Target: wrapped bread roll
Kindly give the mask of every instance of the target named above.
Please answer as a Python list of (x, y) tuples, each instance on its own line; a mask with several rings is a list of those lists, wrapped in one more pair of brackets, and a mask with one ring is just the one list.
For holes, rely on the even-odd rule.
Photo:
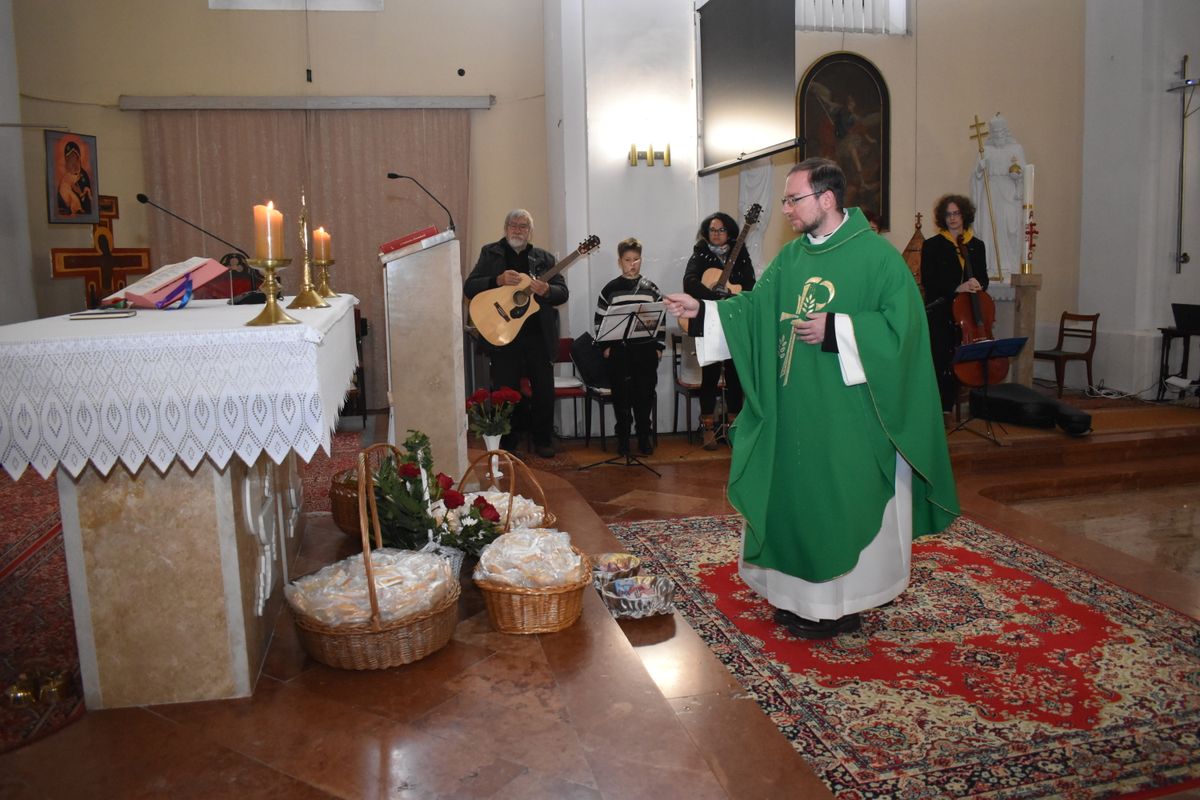
[[(451, 581), (456, 580), (446, 559), (436, 554), (383, 548), (371, 552), (377, 599), (382, 621), (392, 621), (428, 610), (443, 600), (450, 591)], [(354, 624), (370, 621), (371, 607), (367, 586), (365, 566), (361, 555), (354, 555), (298, 579), (285, 587), (285, 595), (290, 605), (304, 615), (329, 625)]]
[[(514, 495), (512, 499), (512, 523), (507, 527), (511, 530), (526, 528), (537, 528), (543, 524), (544, 514), (544, 509), (534, 501), (521, 495)], [(500, 525), (504, 528), (506, 521), (506, 516), (509, 512), (509, 493), (498, 491), (489, 490), (467, 494), (466, 496), (468, 505), (478, 496), (483, 496), (501, 515)]]
[(572, 550), (569, 536), (561, 531), (540, 528), (517, 530), (501, 535), (484, 549), (474, 574), (475, 579), (529, 588), (541, 588), (575, 583), (584, 577), (583, 563), (579, 554)]

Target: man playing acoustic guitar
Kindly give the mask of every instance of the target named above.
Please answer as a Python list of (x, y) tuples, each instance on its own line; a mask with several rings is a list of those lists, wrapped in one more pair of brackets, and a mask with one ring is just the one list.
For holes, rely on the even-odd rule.
[(538, 298), (537, 324), (522, 325), (515, 339), (504, 346), (485, 345), (491, 362), (490, 379), (493, 390), (502, 386), (519, 388), (521, 378), (528, 377), (533, 398), (521, 401), (514, 413), (513, 430), (502, 439), (501, 447), (512, 452), (520, 439), (519, 431), (531, 429), (536, 455), (546, 458), (553, 457), (553, 420), (554, 398), (553, 357), (557, 351), (558, 335), (558, 306), (568, 300), (568, 288), (561, 273), (544, 282), (539, 277), (555, 267), (555, 258), (548, 252), (532, 245), (533, 221), (529, 211), (516, 209), (506, 215), (503, 238), (482, 248), (476, 264), (464, 284), (464, 295), (469, 299), (484, 291), (501, 286), (515, 286), (521, 283), (523, 274), (530, 277), (530, 289)]

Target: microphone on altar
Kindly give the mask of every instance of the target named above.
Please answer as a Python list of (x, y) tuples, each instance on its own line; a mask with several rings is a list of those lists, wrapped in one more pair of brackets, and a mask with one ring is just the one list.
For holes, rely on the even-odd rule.
[(446, 212), (449, 220), (448, 230), (454, 231), (455, 227), (450, 210), (431, 192), (416, 179), (410, 176), (400, 174), (393, 172), (389, 172), (386, 177), (389, 179), (407, 179), (413, 182), (426, 194)]
[(249, 280), (251, 287), (255, 287), (255, 274), (244, 261), (250, 256), (245, 250), (182, 217), (166, 208), (154, 202), (145, 193), (139, 193), (135, 196), (138, 202), (155, 208), (236, 251), (223, 255), (219, 260), (221, 264), (229, 268), (230, 294), (230, 304), (256, 304), (265, 303), (265, 294), (256, 289), (234, 296), (232, 292), (232, 276), (234, 271), (245, 274)]

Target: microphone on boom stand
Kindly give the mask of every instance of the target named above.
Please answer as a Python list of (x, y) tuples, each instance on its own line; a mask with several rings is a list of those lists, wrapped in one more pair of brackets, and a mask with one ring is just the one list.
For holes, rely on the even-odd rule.
[(246, 263), (248, 253), (236, 245), (229, 242), (154, 202), (145, 193), (137, 193), (136, 198), (139, 203), (149, 205), (178, 220), (200, 232), (231, 248), (235, 251), (225, 254), (218, 261), (229, 269), (230, 295), (229, 304), (256, 304), (265, 303), (265, 293), (254, 289), (236, 296), (233, 295), (233, 274), (235, 270), (246, 275), (252, 287), (256, 285), (255, 274)]
[(448, 231), (454, 231), (455, 227), (451, 213), (445, 205), (415, 178), (393, 172), (389, 172), (386, 177), (389, 179), (405, 179), (413, 181), (417, 186), (446, 212), (449, 220)]

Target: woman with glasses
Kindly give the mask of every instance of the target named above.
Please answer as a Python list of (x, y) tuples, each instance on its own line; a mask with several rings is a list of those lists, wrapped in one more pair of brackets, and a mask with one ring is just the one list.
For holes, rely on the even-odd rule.
[[(693, 253), (687, 265), (683, 280), (683, 291), (699, 300), (715, 300), (752, 289), (755, 283), (755, 273), (748, 252), (742, 248), (730, 272), (725, 294), (714, 290), (713, 270), (721, 271), (739, 233), (739, 227), (732, 217), (722, 212), (716, 212), (705, 218), (700, 225)], [(722, 369), (725, 376), (725, 408), (726, 418), (721, 426), (723, 435), (741, 409), (743, 402), (743, 393), (732, 359), (703, 366), (699, 398), (702, 441), (705, 450), (717, 449), (717, 427), (714, 423), (714, 413)]]
[(955, 348), (960, 344), (961, 336), (952, 314), (953, 301), (959, 293), (973, 293), (986, 290), (988, 283), (985, 245), (972, 232), (976, 209), (971, 200), (959, 194), (946, 194), (938, 200), (933, 211), (938, 233), (924, 241), (921, 258), (921, 282), (924, 289), (934, 367), (936, 371), (943, 412), (952, 411), (957, 397), (958, 383), (953, 371), (952, 359)]

